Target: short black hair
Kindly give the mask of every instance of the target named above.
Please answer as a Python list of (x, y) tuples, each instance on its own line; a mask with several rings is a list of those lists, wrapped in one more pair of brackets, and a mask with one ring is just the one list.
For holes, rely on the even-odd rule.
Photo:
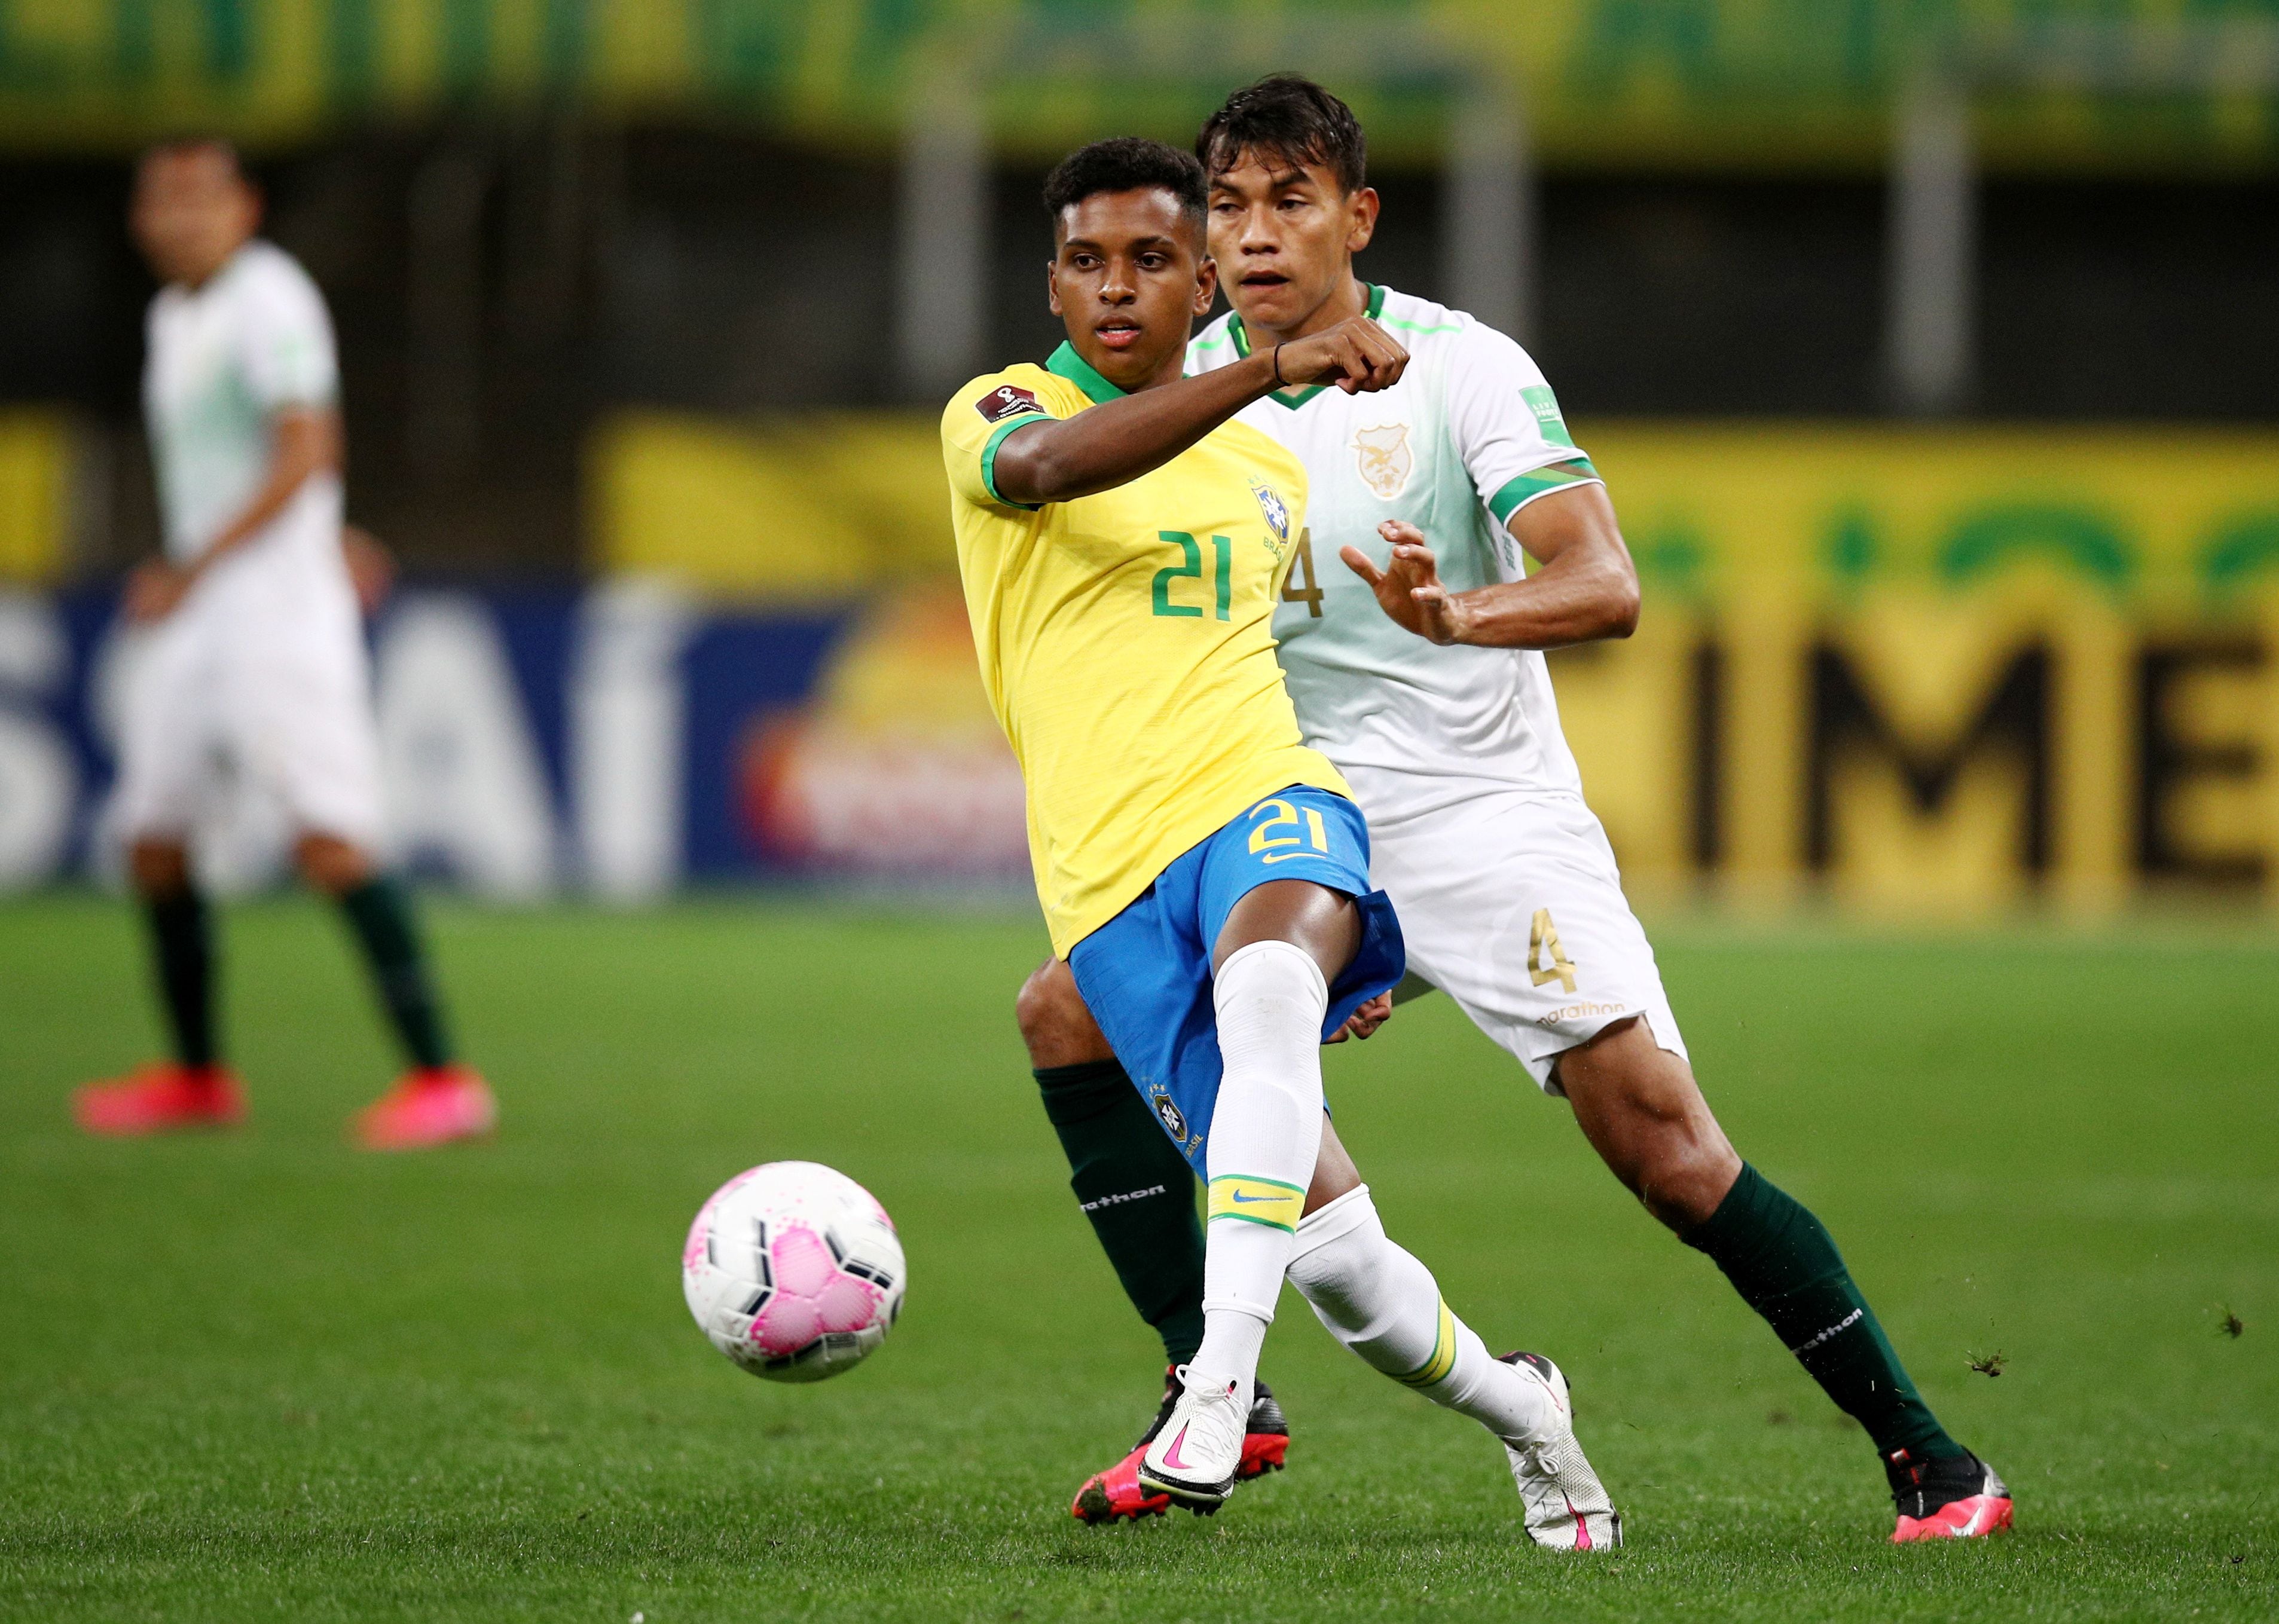
[(138, 164), (162, 156), (211, 150), (221, 156), (240, 179), (249, 181), (251, 178), (235, 143), (227, 137), (204, 130), (192, 129), (165, 134), (146, 146), (138, 157)]
[(1043, 202), (1056, 223), (1064, 209), (1100, 193), (1158, 188), (1170, 193), (1199, 234), (1206, 213), (1208, 188), (1203, 168), (1196, 157), (1155, 140), (1127, 136), (1094, 142), (1065, 157), (1045, 179)]
[(1209, 175), (1216, 176), (1233, 168), (1247, 153), (1298, 166), (1315, 164), (1331, 170), (1348, 195), (1366, 185), (1366, 139), (1359, 120), (1343, 100), (1316, 82), (1297, 73), (1276, 73), (1232, 92), (1204, 124), (1196, 141), (1196, 154)]

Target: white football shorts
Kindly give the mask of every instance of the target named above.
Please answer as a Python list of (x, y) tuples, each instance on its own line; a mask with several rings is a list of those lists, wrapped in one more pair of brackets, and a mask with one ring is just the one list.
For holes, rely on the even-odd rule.
[(1370, 823), (1372, 879), (1390, 895), (1402, 928), (1410, 970), (1449, 995), (1480, 1030), (1519, 1060), (1543, 1090), (1557, 1095), (1556, 1059), (1616, 1022), (1643, 1016), (1658, 1046), (1684, 1058), (1686, 1053), (1647, 938), (1623, 895), (1615, 856), (1597, 818), (1578, 796), (1531, 794), (1477, 779), (1421, 799), (1414, 777), (1347, 768), (1345, 772)]
[(282, 635), (249, 635), (244, 623), (200, 612), (193, 601), (153, 628), (124, 695), (116, 825), (126, 839), (188, 839), (214, 798), (223, 773), (236, 773), (273, 795), (297, 834), (329, 834), (371, 852), (380, 849), (384, 831), (378, 739), (366, 652), (356, 626), (272, 628)]

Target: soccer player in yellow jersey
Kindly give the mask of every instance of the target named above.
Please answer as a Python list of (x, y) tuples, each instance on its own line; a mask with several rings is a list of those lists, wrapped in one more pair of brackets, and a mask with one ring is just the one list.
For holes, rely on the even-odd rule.
[[(1024, 769), (1035, 877), (1053, 940), (1121, 1061), (1167, 1131), (1208, 1180), (1203, 1340), (1140, 1468), (1142, 1482), (1200, 1510), (1216, 1509), (1238, 1480), (1259, 1353), (1303, 1214), (1324, 1214), (1361, 1181), (1324, 1118), (1318, 1046), (1401, 974), (1398, 922), (1368, 878), (1369, 832), (1335, 768), (1302, 744), (1274, 653), (1269, 620), (1305, 510), (1303, 467), (1262, 433), (1229, 420), (1242, 408), (1285, 385), (1378, 390), (1399, 379), (1407, 352), (1365, 316), (1193, 379), (1181, 379), (1187, 335), (1216, 292), (1204, 238), (1205, 176), (1193, 157), (1152, 142), (1121, 138), (1078, 150), (1048, 177), (1044, 196), (1056, 224), (1049, 297), (1069, 338), (1044, 367), (1019, 365), (975, 379), (950, 400), (941, 423), (960, 563), (986, 689)], [(1540, 1459), (1558, 1508), (1529, 1506), (1529, 1526), (1562, 1521), (1570, 1546), (1618, 1542), (1620, 1523), (1575, 1441), (1561, 1373), (1538, 1355), (1495, 1359), (1441, 1301), (1429, 1270), (1389, 1240), (1364, 1206), (1344, 1270), (1294, 1280), (1318, 1314), (1372, 1366), (1485, 1424), (1511, 1450)]]

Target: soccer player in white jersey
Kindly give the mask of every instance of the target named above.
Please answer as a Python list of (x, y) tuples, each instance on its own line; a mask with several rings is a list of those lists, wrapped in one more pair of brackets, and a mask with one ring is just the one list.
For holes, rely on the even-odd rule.
[[(1871, 1434), (1898, 1510), (1894, 1541), (1983, 1536), (2010, 1525), (2012, 1500), (1998, 1476), (1945, 1432), (1916, 1391), (1823, 1226), (1734, 1153), (1695, 1084), (1676, 1020), (1563, 738), (1543, 649), (1628, 635), (1639, 615), (1638, 583), (1603, 483), (1569, 433), (1546, 379), (1518, 344), (1462, 312), (1359, 280), (1352, 265), (1377, 218), (1361, 127), (1343, 102), (1304, 79), (1279, 75), (1236, 92), (1203, 128), (1197, 149), (1211, 177), (1210, 246), (1232, 309), (1193, 341), (1189, 372), (1217, 369), (1366, 312), (1412, 353), (1403, 378), (1379, 395), (1285, 388), (1240, 415), (1301, 456), (1312, 488), (1308, 530), (1275, 618), (1281, 660), (1305, 739), (1339, 767), (1369, 818), (1373, 875), (1402, 918), (1413, 971), (1447, 994), (1548, 1093), (1569, 1099), (1581, 1129), (1615, 1175), (1685, 1243), (1707, 1253), (1830, 1396)], [(1048, 963), (1024, 987), (1018, 1013), (1047, 1107), (1074, 1169), (1073, 1186), (1134, 1303), (1181, 1360), (1201, 1295), (1190, 1181), (1155, 1134), (1062, 967)], [(1071, 1510), (1093, 1522), (1158, 1511), (1127, 1459), (1086, 1482)], [(1258, 1452), (1281, 1460), (1284, 1424), (1278, 1410), (1254, 1418)], [(1382, 1007), (1360, 1014), (1347, 1030), (1366, 1037)]]
[(133, 882), (147, 913), (174, 1056), (77, 1092), (74, 1115), (88, 1131), (117, 1135), (236, 1123), (245, 1110), (242, 1086), (221, 1058), (213, 1020), (214, 958), (211, 911), (196, 884), (189, 842), (219, 762), (273, 793), (291, 818), (299, 872), (341, 906), (412, 1067), (356, 1124), (362, 1143), (382, 1150), (430, 1145), (487, 1132), (496, 1108), (484, 1079), (453, 1058), (406, 893), (377, 863), (382, 832), (377, 739), (357, 597), (343, 550), (341, 445), (334, 340), (321, 294), (293, 258), (257, 235), (261, 201), (226, 143), (189, 140), (148, 152), (136, 170), (130, 226), (162, 287), (150, 307), (143, 395), (165, 525), (165, 555), (130, 578), (125, 609), (149, 640), (128, 698), (115, 803)]

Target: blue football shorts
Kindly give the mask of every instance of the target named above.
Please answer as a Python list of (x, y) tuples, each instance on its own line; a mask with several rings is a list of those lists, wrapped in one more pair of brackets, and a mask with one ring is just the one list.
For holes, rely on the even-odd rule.
[(1164, 1129), (1200, 1172), (1224, 1066), (1216, 1036), (1211, 962), (1214, 946), (1235, 903), (1257, 885), (1284, 878), (1312, 881), (1354, 900), (1361, 912), (1363, 936), (1356, 956), (1331, 987), (1322, 1038), (1331, 1037), (1361, 1003), (1400, 982), (1406, 964), (1400, 930), (1388, 896), (1370, 886), (1370, 840), (1360, 808), (1346, 797), (1307, 785), (1266, 797), (1173, 862), (1137, 900), (1075, 946), (1069, 959), (1080, 992), (1119, 1060)]

